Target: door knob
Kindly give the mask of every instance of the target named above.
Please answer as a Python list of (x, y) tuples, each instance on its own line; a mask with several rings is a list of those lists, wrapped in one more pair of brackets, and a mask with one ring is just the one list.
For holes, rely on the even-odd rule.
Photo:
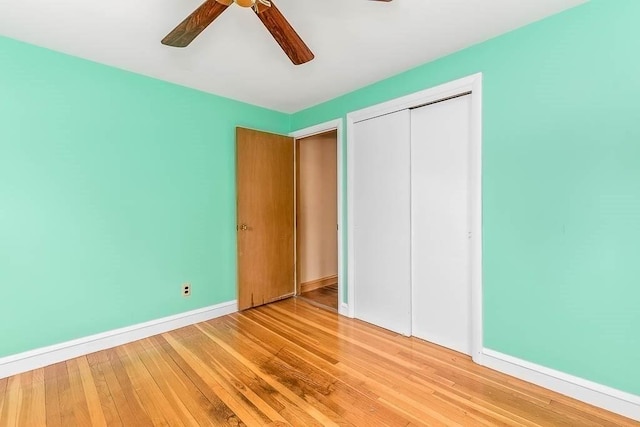
[(246, 224), (242, 224), (239, 226), (239, 230), (244, 231), (248, 230), (248, 226)]

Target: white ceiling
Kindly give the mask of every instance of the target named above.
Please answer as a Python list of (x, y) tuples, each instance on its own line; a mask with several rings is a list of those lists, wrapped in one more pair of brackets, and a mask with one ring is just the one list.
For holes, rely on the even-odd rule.
[(227, 97), (285, 112), (294, 112), (330, 99), (405, 70), (582, 3), (587, 0), (395, 0), (389, 3), (360, 0), (275, 0), (279, 8), (314, 52), (316, 58), (308, 64), (294, 67), (252, 11), (233, 5), (184, 50), (163, 46), (159, 41), (200, 4), (199, 0), (0, 0), (0, 34), (47, 48)]

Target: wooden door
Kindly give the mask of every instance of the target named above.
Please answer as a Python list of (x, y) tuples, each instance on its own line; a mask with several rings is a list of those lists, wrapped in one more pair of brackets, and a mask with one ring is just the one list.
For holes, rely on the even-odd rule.
[(242, 310), (282, 299), (294, 295), (295, 290), (294, 277), (294, 139), (289, 137), (241, 128), (236, 128), (237, 214), (238, 272), (238, 308)]

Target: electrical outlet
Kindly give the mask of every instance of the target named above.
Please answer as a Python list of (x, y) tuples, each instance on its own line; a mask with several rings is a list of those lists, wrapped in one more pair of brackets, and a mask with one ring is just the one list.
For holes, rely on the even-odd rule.
[(190, 283), (186, 283), (182, 285), (182, 296), (187, 297), (191, 295), (191, 285)]

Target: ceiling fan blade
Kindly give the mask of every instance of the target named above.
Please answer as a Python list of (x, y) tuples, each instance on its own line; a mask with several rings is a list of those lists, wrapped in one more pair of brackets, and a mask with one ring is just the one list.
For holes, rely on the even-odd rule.
[(271, 6), (269, 7), (257, 3), (258, 7), (253, 10), (286, 54), (295, 65), (303, 64), (314, 59), (314, 55), (309, 48), (300, 37), (271, 0)]
[(183, 21), (162, 40), (162, 44), (175, 47), (186, 47), (208, 26), (227, 9), (228, 5), (222, 4), (215, 0), (207, 0)]

